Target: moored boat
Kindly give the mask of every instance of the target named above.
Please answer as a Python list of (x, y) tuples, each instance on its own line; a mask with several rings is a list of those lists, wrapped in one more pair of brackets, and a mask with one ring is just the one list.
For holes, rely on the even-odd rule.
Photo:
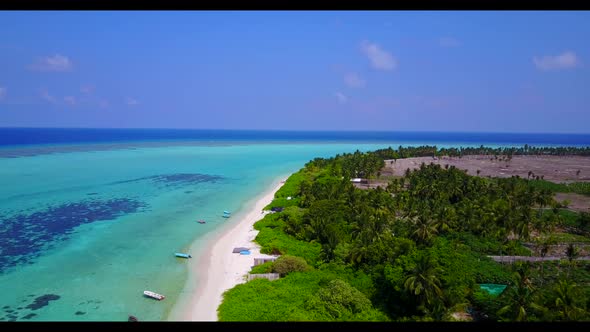
[(203, 220), (198, 220), (197, 222), (201, 224), (204, 224), (207, 223)]
[(186, 258), (191, 258), (193, 257), (189, 254), (183, 253), (175, 253), (176, 258), (177, 257)]
[(161, 300), (165, 299), (165, 296), (151, 291), (146, 290), (143, 292), (145, 296), (156, 299), (157, 300)]

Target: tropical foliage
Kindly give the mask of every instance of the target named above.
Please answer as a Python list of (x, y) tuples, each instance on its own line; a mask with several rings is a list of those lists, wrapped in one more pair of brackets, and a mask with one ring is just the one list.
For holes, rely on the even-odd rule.
[[(227, 292), (219, 309), (220, 319), (226, 321), (306, 321), (369, 320), (416, 321), (449, 320), (455, 312), (469, 312), (478, 320), (519, 321), (589, 320), (588, 305), (590, 294), (588, 264), (575, 260), (580, 250), (572, 245), (569, 261), (506, 265), (494, 262), (488, 255), (509, 255), (530, 256), (542, 251), (545, 256), (557, 237), (549, 237), (555, 228), (569, 223), (578, 228), (588, 225), (587, 216), (559, 210), (553, 198), (554, 190), (535, 181), (516, 177), (499, 179), (470, 176), (458, 168), (424, 164), (400, 178), (392, 179), (385, 188), (362, 190), (354, 187), (350, 179), (356, 177), (369, 178), (378, 175), (386, 160), (418, 156), (484, 154), (510, 156), (520, 154), (590, 154), (590, 148), (484, 148), (439, 149), (435, 147), (423, 146), (344, 154), (329, 158), (315, 158), (288, 179), (269, 208), (280, 205), (285, 210), (267, 215), (254, 226), (259, 232), (256, 239), (264, 253), (283, 255), (274, 262), (255, 267), (253, 273), (280, 272), (282, 277), (275, 281), (257, 279), (237, 286)], [(487, 283), (508, 285), (500, 296), (490, 295), (478, 286)], [(536, 240), (541, 248), (534, 252), (527, 247)]]

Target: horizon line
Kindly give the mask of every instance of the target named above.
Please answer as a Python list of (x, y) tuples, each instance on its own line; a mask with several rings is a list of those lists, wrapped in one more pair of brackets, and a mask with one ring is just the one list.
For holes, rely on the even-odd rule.
[(326, 129), (322, 130), (312, 129), (251, 129), (229, 128), (178, 128), (156, 127), (32, 127), (10, 126), (0, 126), (0, 129), (67, 129), (112, 130), (167, 130), (190, 131), (247, 131), (252, 132), (256, 131), (279, 132), (344, 132), (349, 133), (353, 132), (366, 133), (370, 132), (375, 133), (429, 133), (452, 134), (537, 134), (560, 135), (590, 135), (590, 132), (526, 132), (498, 131), (444, 131), (422, 130), (395, 130), (391, 129), (387, 130), (351, 129)]

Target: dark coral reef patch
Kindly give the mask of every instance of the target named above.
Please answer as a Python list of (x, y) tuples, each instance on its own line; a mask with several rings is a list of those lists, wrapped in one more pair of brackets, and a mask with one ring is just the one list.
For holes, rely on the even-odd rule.
[(150, 181), (155, 184), (166, 187), (175, 187), (193, 185), (201, 183), (211, 182), (215, 183), (216, 182), (224, 179), (224, 177), (216, 175), (212, 175), (195, 173), (177, 173), (175, 174), (167, 174), (157, 175), (128, 180), (114, 182), (110, 184), (120, 184), (137, 182), (144, 181)]
[(48, 248), (60, 241), (67, 239), (77, 226), (98, 221), (112, 220), (126, 214), (138, 212), (147, 205), (140, 201), (128, 198), (117, 198), (107, 200), (89, 199), (77, 202), (52, 206), (40, 211), (28, 214), (24, 213), (9, 215), (0, 214), (0, 243), (2, 243), (0, 258), (0, 274), (8, 268), (31, 263), (33, 259), (39, 256), (43, 250)]

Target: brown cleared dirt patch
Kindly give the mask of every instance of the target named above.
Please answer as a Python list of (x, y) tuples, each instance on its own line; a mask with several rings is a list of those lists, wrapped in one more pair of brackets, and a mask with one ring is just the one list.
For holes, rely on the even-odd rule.
[(479, 170), (479, 176), (488, 177), (509, 177), (518, 175), (522, 178), (529, 176), (529, 171), (545, 180), (560, 183), (583, 182), (590, 182), (590, 157), (578, 156), (515, 156), (510, 160), (506, 160), (502, 157), (494, 158), (494, 156), (474, 155), (473, 156), (453, 157), (444, 156), (439, 158), (427, 157), (421, 157), (390, 160), (385, 161), (386, 167), (382, 170), (382, 174), (397, 176), (403, 176), (407, 168), (411, 170), (419, 168), (421, 163), (429, 164), (431, 163), (438, 164), (444, 167), (447, 165), (466, 170), (469, 175), (477, 176)]

